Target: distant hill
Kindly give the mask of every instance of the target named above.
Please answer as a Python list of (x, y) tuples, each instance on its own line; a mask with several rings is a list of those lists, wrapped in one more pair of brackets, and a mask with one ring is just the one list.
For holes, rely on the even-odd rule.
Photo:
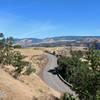
[(41, 39), (31, 38), (25, 38), (21, 39), (14, 39), (14, 44), (16, 44), (20, 45), (24, 47), (31, 46), (36, 43), (40, 43), (42, 40)]
[(57, 46), (66, 45), (70, 43), (74, 44), (77, 43), (88, 43), (93, 41), (96, 40), (100, 42), (100, 36), (61, 36), (59, 37), (54, 37), (42, 39), (33, 38), (29, 38), (17, 39), (13, 39), (15, 40), (14, 43), (17, 44), (18, 44), (24, 47), (33, 46)]

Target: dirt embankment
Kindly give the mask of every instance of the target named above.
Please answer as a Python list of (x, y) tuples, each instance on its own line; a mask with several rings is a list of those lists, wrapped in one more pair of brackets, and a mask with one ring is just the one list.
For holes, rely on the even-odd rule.
[[(21, 75), (19, 78), (19, 80), (14, 79), (13, 77), (6, 72), (4, 70), (0, 69), (0, 100), (35, 100), (36, 97), (37, 99), (38, 100), (53, 100), (53, 99), (55, 100), (55, 97), (60, 97), (60, 93), (59, 93), (51, 88), (45, 84), (37, 74), (38, 73), (39, 73), (42, 67), (47, 63), (47, 59), (43, 51), (39, 50), (35, 50), (32, 48), (28, 48), (26, 49), (17, 49), (17, 51), (20, 51), (23, 55), (27, 56), (25, 60), (32, 62), (33, 67), (36, 69), (36, 73), (32, 73), (32, 74), (28, 76), (26, 75)], [(9, 66), (8, 69), (11, 68), (9, 69), (13, 68)]]
[(0, 100), (32, 100), (33, 96), (33, 94), (28, 86), (17, 80), (16, 80), (11, 76), (7, 73), (1, 69), (0, 70)]
[(41, 50), (36, 50), (33, 48), (28, 48), (24, 49), (16, 49), (16, 51), (18, 51), (22, 53), (22, 55), (25, 55), (27, 57), (24, 59), (32, 63), (32, 66), (36, 69), (36, 73), (39, 73), (41, 69), (41, 68), (45, 67), (45, 66), (48, 62), (48, 60), (45, 53)]

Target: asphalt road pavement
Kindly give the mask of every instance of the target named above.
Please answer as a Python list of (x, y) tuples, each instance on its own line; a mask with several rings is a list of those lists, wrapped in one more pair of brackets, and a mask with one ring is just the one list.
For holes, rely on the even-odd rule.
[(44, 76), (42, 76), (45, 83), (51, 87), (52, 88), (59, 92), (64, 93), (65, 92), (75, 95), (75, 93), (71, 90), (69, 86), (68, 86), (60, 80), (60, 79), (57, 75), (55, 69), (58, 65), (57, 64), (57, 59), (54, 55), (48, 54), (47, 53), (48, 60), (49, 60), (47, 65), (46, 66), (43, 70), (43, 74), (42, 75)]

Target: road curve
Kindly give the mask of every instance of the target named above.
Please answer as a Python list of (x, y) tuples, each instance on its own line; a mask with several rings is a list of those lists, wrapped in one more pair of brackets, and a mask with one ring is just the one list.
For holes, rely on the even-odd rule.
[(55, 69), (57, 66), (57, 59), (54, 55), (48, 54), (47, 55), (48, 59), (48, 63), (44, 69), (43, 70), (42, 76), (43, 74), (42, 78), (43, 76), (43, 81), (52, 88), (59, 92), (64, 93), (65, 92), (75, 95), (75, 93), (71, 90), (69, 86), (68, 86), (60, 80), (58, 76), (55, 74), (49, 71)]

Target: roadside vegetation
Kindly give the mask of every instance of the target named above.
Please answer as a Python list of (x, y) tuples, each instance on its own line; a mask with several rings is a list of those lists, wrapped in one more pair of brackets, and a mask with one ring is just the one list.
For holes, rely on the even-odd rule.
[[(71, 51), (71, 57), (59, 57), (58, 62), (59, 68), (59, 72), (62, 77), (73, 86), (72, 88), (76, 93), (77, 94), (78, 94), (79, 99), (82, 100), (100, 100), (100, 51), (95, 50), (95, 46), (93, 43), (93, 46), (87, 51), (83, 54), (81, 51), (75, 52)], [(74, 100), (72, 99), (62, 99), (65, 100)], [(66, 95), (63, 96), (66, 97)]]
[(12, 65), (13, 66), (15, 70), (14, 69), (13, 76), (14, 78), (18, 78), (22, 73), (22, 72), (26, 67), (25, 74), (29, 74), (28, 75), (32, 73), (33, 71), (33, 70), (32, 66), (28, 66), (31, 64), (29, 62), (24, 60), (25, 59), (25, 55), (24, 57), (20, 52), (16, 51), (14, 51), (14, 47), (12, 46), (13, 44), (13, 38), (12, 37), (5, 39), (3, 33), (0, 33), (0, 64), (3, 69), (4, 65)]
[(65, 93), (61, 96), (60, 100), (75, 100), (75, 97), (69, 94)]
[(19, 49), (23, 47), (20, 45), (15, 45), (13, 46), (15, 50), (16, 48)]

